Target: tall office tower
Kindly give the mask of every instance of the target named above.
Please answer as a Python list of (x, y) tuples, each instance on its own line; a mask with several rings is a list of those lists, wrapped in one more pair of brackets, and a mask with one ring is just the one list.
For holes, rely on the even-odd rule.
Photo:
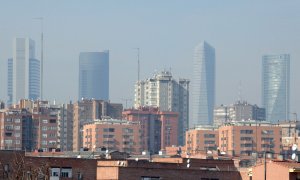
[(8, 87), (7, 91), (8, 97), (8, 104), (17, 103), (21, 99), (30, 99), (35, 100), (40, 97), (40, 61), (35, 58), (35, 48), (34, 41), (28, 38), (15, 38), (13, 42), (13, 58), (8, 60)]
[(190, 128), (199, 125), (212, 125), (213, 121), (213, 112), (215, 101), (215, 49), (206, 42), (204, 41), (196, 46), (194, 52), (193, 74), (192, 87), (192, 99), (193, 97), (192, 106), (192, 118), (190, 121)]
[(92, 98), (100, 100), (109, 100), (109, 51), (105, 51), (101, 52), (81, 52), (79, 56), (79, 99), (83, 98), (92, 99)]
[(290, 54), (281, 54), (279, 55), (266, 55), (262, 57), (262, 100), (263, 106), (266, 110), (266, 120), (272, 122), (276, 122), (279, 120), (289, 120), (289, 110), (290, 88)]
[(135, 85), (135, 98), (134, 107), (137, 109), (143, 106), (152, 107), (158, 107), (162, 111), (171, 111), (179, 113), (178, 136), (178, 141), (180, 145), (184, 145), (185, 132), (188, 127), (189, 111), (189, 80), (185, 79), (181, 79), (177, 82), (172, 76), (171, 72), (167, 71), (162, 71), (162, 72), (155, 74), (154, 77), (146, 79), (147, 80), (137, 82)]

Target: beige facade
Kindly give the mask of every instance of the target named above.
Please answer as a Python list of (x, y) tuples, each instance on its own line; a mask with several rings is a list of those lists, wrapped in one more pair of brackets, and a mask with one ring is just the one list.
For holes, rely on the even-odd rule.
[(193, 154), (206, 153), (209, 151), (216, 150), (218, 146), (219, 141), (219, 136), (218, 129), (216, 129), (212, 127), (196, 127), (198, 128), (190, 129), (190, 130), (186, 132), (186, 148), (188, 154)]
[(108, 150), (116, 150), (122, 152), (126, 152), (134, 154), (139, 154), (142, 152), (141, 143), (141, 125), (138, 123), (122, 120), (107, 119), (105, 120), (98, 120), (93, 123), (83, 125), (83, 146), (94, 152), (97, 148), (101, 148), (103, 147)]
[(280, 153), (281, 149), (281, 133), (282, 128), (277, 125), (274, 125), (266, 123), (252, 122), (246, 121), (242, 122), (233, 124), (227, 124), (223, 126), (219, 127), (219, 149), (227, 154), (238, 156), (250, 156), (253, 152), (261, 153), (266, 152), (271, 152), (275, 153), (275, 155)]

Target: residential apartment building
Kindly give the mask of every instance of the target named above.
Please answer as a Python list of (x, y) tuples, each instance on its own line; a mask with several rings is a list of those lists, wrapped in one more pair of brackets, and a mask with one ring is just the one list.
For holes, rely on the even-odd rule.
[(90, 123), (97, 119), (101, 119), (109, 117), (115, 119), (121, 119), (123, 107), (122, 104), (114, 103), (106, 102), (108, 101), (89, 99), (82, 99), (82, 100), (75, 103), (74, 102), (73, 113), (73, 151), (79, 151), (82, 147), (83, 149), (83, 133), (82, 135), (83, 129), (83, 125), (85, 124)]
[(225, 123), (235, 121), (240, 121), (255, 120), (264, 121), (266, 118), (265, 113), (265, 109), (261, 108), (256, 105), (252, 105), (250, 104), (246, 101), (237, 101), (236, 103), (227, 106), (223, 105), (214, 108), (214, 124), (215, 126), (219, 126)]
[(16, 109), (9, 109), (5, 110), (1, 110), (0, 113), (0, 149), (3, 150), (24, 150), (31, 151), (34, 149), (32, 133), (33, 129), (33, 125), (31, 113), (26, 110)]
[(177, 112), (165, 111), (161, 111), (157, 108), (144, 107), (139, 109), (128, 109), (123, 111), (123, 119), (130, 121), (137, 122), (141, 124), (141, 128), (142, 132), (141, 136), (143, 137), (142, 142), (142, 149), (150, 152), (156, 155), (161, 149), (165, 149), (165, 147), (174, 145), (177, 146), (178, 144), (178, 114)]
[(209, 152), (210, 151), (217, 150), (217, 149), (219, 145), (219, 133), (218, 129), (212, 126), (199, 126), (192, 129), (189, 129), (186, 133), (186, 148), (187, 154), (191, 154), (191, 155), (200, 153), (205, 154)]
[(276, 124), (271, 124), (267, 122), (257, 121), (240, 121), (242, 122), (229, 123), (219, 127), (219, 149), (227, 154), (238, 156), (249, 156), (253, 153), (258, 153), (260, 154), (264, 152), (271, 152), (277, 155), (281, 152), (281, 146), (282, 128)]
[(61, 151), (72, 151), (73, 149), (73, 113), (74, 103), (73, 105), (71, 101), (69, 104), (64, 104), (60, 106), (60, 109), (58, 115), (58, 149), (59, 147)]
[(141, 135), (141, 126), (138, 122), (134, 122), (125, 120), (107, 119), (101, 120), (96, 120), (92, 123), (87, 124), (83, 125), (83, 143), (84, 147), (89, 148), (90, 151), (94, 151), (99, 148), (104, 147), (108, 150), (116, 150), (122, 152), (126, 152), (132, 154), (141, 154), (142, 150), (141, 141), (142, 136)]
[(289, 120), (289, 116), (290, 110), (289, 111), (290, 103), (290, 54), (281, 54), (279, 55), (264, 55), (262, 58), (262, 102), (263, 106), (266, 110), (266, 120), (275, 123), (282, 120)]
[(137, 109), (141, 107), (150, 107), (159, 108), (160, 111), (170, 111), (179, 113), (178, 132), (178, 140), (179, 144), (184, 144), (184, 138), (185, 132), (188, 127), (189, 122), (189, 80), (185, 79), (180, 79), (177, 81), (173, 78), (171, 72), (167, 71), (163, 71), (155, 74), (152, 78), (145, 79), (147, 80), (137, 82), (135, 85), (135, 89), (134, 108)]

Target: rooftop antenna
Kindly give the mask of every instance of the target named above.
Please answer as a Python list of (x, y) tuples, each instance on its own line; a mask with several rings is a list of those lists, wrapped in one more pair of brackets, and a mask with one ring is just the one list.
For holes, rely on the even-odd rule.
[(140, 79), (140, 48), (135, 48), (137, 51), (137, 67), (138, 73), (137, 71), (138, 75), (137, 73), (138, 78), (137, 76), (138, 80), (139, 83)]
[(40, 95), (40, 99), (43, 100), (43, 43), (44, 45), (43, 36), (43, 22), (44, 18), (42, 17), (37, 17), (39, 18), (34, 18), (35, 20), (39, 20), (41, 24), (41, 62), (40, 60), (41, 64), (40, 62), (41, 71), (41, 75), (40, 86), (41, 90)]

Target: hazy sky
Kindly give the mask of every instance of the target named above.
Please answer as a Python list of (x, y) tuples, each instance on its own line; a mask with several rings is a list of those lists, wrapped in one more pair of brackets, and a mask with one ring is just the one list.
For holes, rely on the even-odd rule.
[(121, 99), (133, 99), (133, 89), (137, 76), (137, 68), (136, 47), (140, 47), (141, 73), (141, 80), (151, 76), (156, 70), (171, 69), (174, 77), (191, 78), (192, 74), (193, 50), (197, 43), (204, 40), (216, 48), (216, 104), (230, 104), (237, 100), (239, 81), (242, 85), (242, 98), (253, 104), (261, 105), (261, 58), (263, 54), (291, 53), (291, 112), (300, 112), (300, 85), (300, 50), (300, 1), (265, 0), (261, 1), (237, 1), (167, 0), (153, 0), (149, 1), (141, 0), (98, 1), (53, 0), (49, 1), (37, 0), (20, 1), (15, 0), (0, 2), (0, 99), (6, 99), (6, 60), (12, 56), (12, 37), (30, 37), (36, 41), (36, 56), (40, 58), (40, 23), (32, 18), (44, 16), (45, 55), (44, 72), (45, 81), (44, 92), (45, 97), (50, 100), (56, 99), (59, 103), (77, 99), (78, 91), (78, 59), (80, 51), (93, 51), (110, 50), (110, 99), (114, 102), (125, 102)]

